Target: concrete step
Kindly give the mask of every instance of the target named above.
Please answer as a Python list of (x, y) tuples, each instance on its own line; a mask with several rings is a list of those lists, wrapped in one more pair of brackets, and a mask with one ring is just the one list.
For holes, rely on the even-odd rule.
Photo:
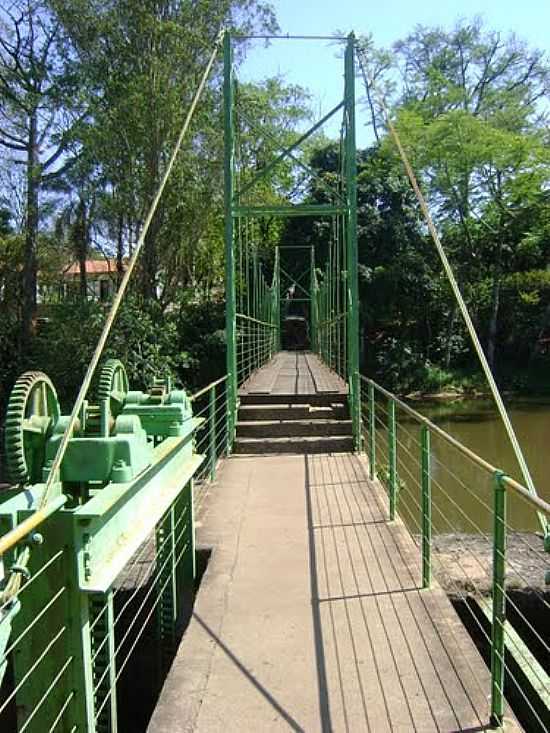
[(269, 393), (263, 394), (255, 393), (243, 394), (239, 394), (240, 404), (244, 406), (253, 405), (301, 405), (330, 406), (334, 404), (347, 404), (347, 394), (340, 392), (334, 392), (331, 393), (291, 394), (273, 394)]
[(320, 420), (324, 420), (328, 419), (335, 420), (347, 419), (348, 415), (347, 405), (316, 406), (312, 406), (305, 404), (294, 404), (290, 405), (284, 404), (262, 405), (250, 405), (241, 406), (238, 413), (239, 420), (247, 422), (256, 421), (267, 421)]
[(352, 436), (352, 420), (346, 420), (316, 419), (318, 420), (268, 421), (238, 421), (237, 426), (237, 438), (301, 437), (326, 436)]
[(286, 437), (272, 438), (237, 438), (234, 445), (234, 454), (267, 454), (286, 453), (299, 454), (349, 452), (353, 451), (353, 441), (352, 437), (330, 436), (323, 437), (298, 437), (290, 438)]

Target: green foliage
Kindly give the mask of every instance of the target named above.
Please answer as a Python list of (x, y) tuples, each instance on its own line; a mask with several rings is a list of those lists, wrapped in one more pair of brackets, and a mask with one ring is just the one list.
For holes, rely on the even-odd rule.
[[(512, 35), (507, 38), (484, 28), (480, 20), (461, 21), (452, 29), (418, 27), (393, 47), (393, 61), (372, 49), (372, 38), (365, 39), (372, 77), (378, 74), (377, 87), (384, 86), (394, 95), (392, 114), (399, 134), (420, 183), (486, 350), (489, 362), (498, 370), (506, 358), (514, 358), (513, 343), (520, 347), (514, 355), (524, 362), (534, 350), (541, 319), (539, 295), (531, 290), (509, 300), (507, 279), (510, 274), (545, 267), (549, 257), (548, 192), (550, 185), (550, 158), (547, 128), (547, 106), (538, 102), (548, 91), (550, 67), (544, 53), (528, 47)], [(472, 358), (464, 332), (436, 261), (426, 259), (426, 280), (405, 252), (399, 252), (399, 262), (411, 275), (409, 282), (400, 282), (401, 303), (392, 297), (392, 288), (403, 279), (391, 271), (391, 264), (381, 263), (369, 268), (368, 289), (364, 292), (377, 325), (394, 338), (402, 339), (417, 357), (416, 363), (440, 365), (449, 373), (449, 367), (466, 366)], [(393, 140), (387, 134), (381, 141), (377, 157), (401, 167)], [(399, 67), (404, 82), (400, 90), (388, 84), (388, 70)], [(381, 293), (389, 294), (388, 303), (372, 308), (371, 301), (378, 302), (375, 285), (377, 278), (382, 285)], [(411, 303), (410, 292), (417, 293), (426, 304), (426, 317)], [(434, 248), (423, 231), (423, 254)], [(420, 326), (426, 338), (411, 333), (412, 323)], [(377, 118), (369, 96), (372, 121)], [(393, 375), (404, 384), (411, 380)], [(378, 198), (374, 207), (381, 211)]]
[(432, 392), (438, 392), (450, 387), (453, 385), (454, 374), (450, 371), (446, 370), (439, 366), (430, 364), (426, 364), (424, 368), (424, 373), (421, 377), (421, 383), (423, 391)]
[[(20, 1), (22, 28), (36, 9), (39, 34), (22, 40), (38, 49), (57, 28), (42, 67), (17, 66), (16, 60), (3, 55), (1, 88), (3, 147), (24, 164), (33, 113), (40, 106), (37, 157), (27, 208), (30, 214), (40, 191), (40, 217), (27, 217), (27, 231), (14, 232), (9, 212), (0, 209), (0, 383), (6, 386), (23, 367), (36, 366), (51, 373), (66, 404), (74, 397), (106, 314), (99, 304), (72, 301), (50, 311), (47, 322), (38, 327), (31, 353), (22, 355), (20, 333), (23, 307), (35, 290), (22, 286), (22, 273), (40, 272), (41, 283), (55, 285), (61, 268), (93, 242), (121, 259), (133, 247), (220, 26), (239, 32), (276, 30), (272, 7), (261, 0), (131, 2), (127, 0), (59, 0), (31, 5)], [(550, 83), (549, 63), (542, 52), (491, 31), (476, 21), (461, 21), (452, 29), (418, 27), (390, 50), (375, 49), (371, 37), (363, 39), (375, 84), (393, 98), (391, 113), (414, 166), (476, 324), (499, 375), (507, 384), (528, 387), (511, 374), (545, 362), (546, 339), (550, 336), (550, 284), (546, 268), (550, 253), (550, 152), (545, 99)], [(218, 58), (145, 244), (134, 295), (123, 306), (106, 353), (124, 359), (134, 385), (145, 388), (153, 375), (167, 370), (191, 389), (223, 374), (225, 339), (221, 294), (223, 282), (223, 225), (221, 64)], [(363, 368), (397, 390), (469, 388), (474, 360), (445, 279), (369, 87), (366, 112), (375, 129), (378, 144), (358, 154), (359, 274)], [(245, 184), (296, 139), (311, 117), (308, 91), (277, 77), (237, 86), (236, 156), (241, 186)], [(242, 203), (327, 202), (341, 162), (338, 145), (318, 135), (295, 153), (315, 169), (312, 177), (288, 159), (244, 196)], [(287, 224), (266, 218), (255, 224), (268, 268), (271, 247), (278, 242), (315, 243), (319, 265), (327, 255), (331, 221), (294, 219)], [(240, 65), (249, 46), (237, 45), (235, 64)], [(302, 272), (306, 250), (288, 268)], [(17, 29), (6, 27), (6, 38), (13, 38)]]
[[(120, 250), (134, 239), (156, 191), (221, 26), (227, 26), (239, 32), (270, 31), (277, 28), (271, 7), (259, 0), (224, 0), (220, 2), (130, 2), (126, 0), (90, 3), (79, 0), (56, 0), (55, 6), (71, 40), (82, 81), (82, 89), (90, 101), (90, 121), (82, 133), (89, 178), (96, 179), (100, 192), (96, 214), (98, 223), (105, 223)], [(207, 292), (223, 278), (221, 229), (217, 224), (223, 213), (222, 160), (223, 138), (220, 134), (221, 65), (218, 60), (195, 114), (188, 138), (180, 153), (145, 242), (139, 277), (142, 294), (149, 299), (159, 299), (164, 306), (173, 301), (181, 288), (194, 287)]]
[[(122, 307), (105, 350), (104, 358), (115, 357), (121, 359), (127, 370), (131, 386), (136, 389), (147, 389), (155, 376), (169, 375), (179, 384), (192, 391), (205, 383), (222, 375), (225, 371), (225, 347), (223, 339), (223, 304), (213, 302), (196, 305), (184, 302), (164, 314), (156, 301), (146, 302), (136, 296), (128, 298)], [(105, 316), (105, 309), (97, 303), (77, 301), (72, 303), (67, 302), (52, 309), (49, 319), (41, 326), (35, 339), (33, 352), (25, 368), (39, 368), (52, 378), (65, 409), (69, 409), (75, 398), (97, 342)]]

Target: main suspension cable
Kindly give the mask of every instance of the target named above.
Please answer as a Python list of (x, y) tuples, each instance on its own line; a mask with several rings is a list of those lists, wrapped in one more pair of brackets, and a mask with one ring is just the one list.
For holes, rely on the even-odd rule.
[[(357, 47), (357, 55), (365, 89), (372, 91), (383, 112), (386, 123), (397, 148), (411, 185), (413, 189), (446, 274), (475, 350), (488, 383), (500, 416), (513, 449), (527, 488), (532, 495), (538, 495), (521, 447), (503, 401), (474, 325), (456, 279), (451, 265), (444, 249), (425, 200), (396, 128), (391, 119), (389, 111), (383, 95), (378, 89), (373, 80), (368, 74), (364, 49)], [(548, 523), (545, 516), (541, 512), (537, 513), (545, 538), (548, 536)]]

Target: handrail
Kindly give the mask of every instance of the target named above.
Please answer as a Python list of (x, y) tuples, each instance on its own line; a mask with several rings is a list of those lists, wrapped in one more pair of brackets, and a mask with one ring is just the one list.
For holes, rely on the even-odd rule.
[[(391, 399), (403, 410), (427, 427), (434, 433), (451, 445), (488, 473), (494, 475), (498, 469), (427, 418), (418, 412), (370, 378), (360, 375), (360, 379), (364, 382), (371, 385), (387, 398)], [(501, 481), (519, 494), (535, 508), (550, 517), (550, 504), (537, 495), (532, 494), (528, 489), (509, 476), (503, 475)]]
[(210, 383), (195, 393), (189, 398), (192, 403), (194, 401), (207, 392), (212, 388), (215, 387), (228, 379), (228, 373), (222, 377)]
[(64, 494), (54, 498), (43, 507), (36, 510), (33, 514), (10, 530), (0, 538), (0, 557), (1, 557), (29, 534), (59, 509), (67, 502), (67, 498)]
[(277, 328), (276, 324), (263, 321), (244, 314), (238, 313), (236, 313), (236, 317), (239, 318), (253, 322), (264, 326), (272, 328)]

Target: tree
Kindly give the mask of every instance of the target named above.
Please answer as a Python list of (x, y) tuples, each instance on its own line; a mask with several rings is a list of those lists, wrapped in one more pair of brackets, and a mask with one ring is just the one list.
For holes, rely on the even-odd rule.
[[(255, 178), (266, 168), (274, 162), (282, 151), (293, 144), (299, 137), (298, 127), (311, 119), (310, 96), (304, 88), (297, 85), (288, 85), (279, 77), (271, 77), (257, 84), (247, 83), (238, 85), (236, 96), (236, 163), (240, 190), (246, 190), (239, 202), (244, 205), (248, 203), (277, 204), (301, 197), (304, 178), (304, 171), (297, 162), (303, 157), (303, 152), (297, 149), (291, 157), (284, 158), (263, 178), (254, 183)], [(279, 240), (282, 224), (269, 217), (262, 217), (258, 223), (260, 243), (267, 249)]]
[(73, 162), (75, 131), (84, 114), (75, 94), (75, 80), (70, 59), (66, 55), (65, 41), (60, 24), (50, 11), (47, 4), (38, 0), (13, 0), (0, 14), (1, 33), (0, 38), (0, 145), (9, 152), (13, 164), (24, 166), (26, 174), (26, 206), (25, 239), (22, 267), (22, 348), (28, 348), (36, 302), (37, 258), (37, 239), (39, 230), (41, 194), (47, 184), (59, 176)]
[[(275, 29), (275, 19), (269, 6), (256, 0), (225, 0), (216, 4), (203, 0), (195, 3), (117, 0), (111, 3), (58, 0), (55, 5), (75, 47), (91, 99), (93, 123), (86, 129), (83, 144), (93, 152), (105, 194), (100, 210), (111, 233), (115, 232), (119, 257), (124, 243), (130, 250), (153, 197), (219, 30), (224, 25), (243, 32)], [(146, 238), (140, 269), (141, 291), (145, 298), (158, 299), (165, 304), (172, 300), (177, 287), (194, 281), (194, 253), (207, 249), (205, 238), (216, 232), (209, 220), (221, 212), (221, 189), (220, 80), (221, 66), (218, 62), (196, 113), (188, 143), (182, 151)]]
[[(518, 241), (511, 236), (518, 201), (512, 206), (511, 186), (516, 179), (529, 180), (534, 192), (548, 174), (548, 157), (543, 138), (547, 114), (539, 102), (550, 88), (550, 68), (542, 52), (530, 49), (513, 35), (505, 39), (495, 32), (485, 31), (479, 20), (460, 23), (451, 31), (418, 27), (408, 37), (394, 45), (395, 59), (403, 78), (403, 91), (394, 107), (397, 128), (428, 194), (432, 211), (438, 221), (447, 244), (454, 248), (451, 254), (460, 279), (464, 284), (489, 275), (491, 282), (491, 308), (486, 330), (487, 353), (490, 363), (494, 365), (501, 281), (511, 259), (506, 253)], [(449, 314), (447, 343), (452, 343), (457, 310), (453, 305)]]

